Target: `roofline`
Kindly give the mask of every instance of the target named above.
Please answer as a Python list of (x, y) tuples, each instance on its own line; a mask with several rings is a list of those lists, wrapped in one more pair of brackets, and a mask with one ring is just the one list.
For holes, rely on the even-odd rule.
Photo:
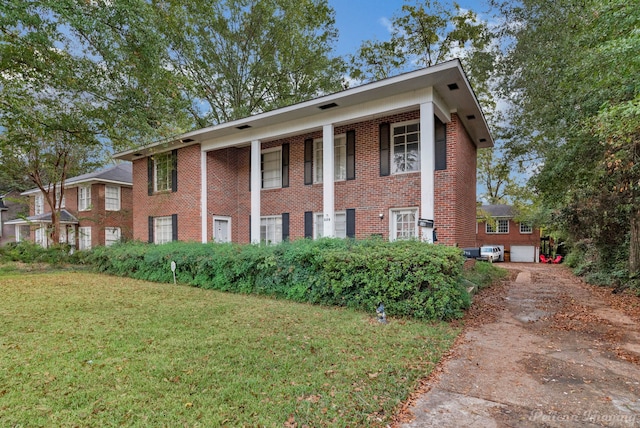
[[(130, 182), (124, 182), (120, 181), (91, 178), (87, 179), (69, 182), (65, 181), (65, 189), (74, 187), (80, 184), (97, 183), (116, 184), (118, 185), (131, 187), (134, 185)], [(22, 195), (27, 196), (33, 194), (41, 193), (41, 190), (39, 188), (35, 188), (19, 193)]]
[(457, 70), (461, 76), (467, 91), (472, 97), (475, 108), (480, 112), (482, 125), (488, 132), (484, 142), (472, 141), (479, 147), (493, 147), (493, 140), (485, 116), (461, 64), (459, 59), (454, 59), (433, 66), (405, 73), (385, 79), (365, 84), (291, 105), (250, 116), (195, 130), (114, 154), (112, 158), (130, 161), (145, 156), (141, 152), (147, 152), (146, 157), (154, 150), (165, 144), (166, 148), (159, 151), (181, 148), (202, 143), (197, 138), (209, 133), (220, 132), (236, 128), (241, 132), (241, 127), (254, 123), (271, 119), (276, 119), (278, 123), (284, 123), (289, 120), (287, 115), (298, 110), (312, 108), (317, 108), (346, 99), (368, 92), (380, 89), (388, 88), (407, 82), (415, 82), (415, 86), (408, 88), (415, 91), (420, 88), (420, 79), (426, 76), (432, 75), (449, 70)]

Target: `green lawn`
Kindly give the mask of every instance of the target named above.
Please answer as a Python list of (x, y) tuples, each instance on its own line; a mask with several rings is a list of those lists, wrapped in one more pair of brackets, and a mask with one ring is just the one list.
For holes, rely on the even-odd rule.
[(183, 286), (165, 285), (80, 272), (65, 272), (16, 275), (10, 272), (0, 275), (0, 426), (282, 426), (287, 421), (310, 426), (383, 426), (389, 422), (396, 407), (414, 387), (418, 378), (426, 376), (459, 332), (447, 324), (393, 320), (387, 325), (378, 324), (374, 312), (367, 314), (341, 309), (319, 307), (250, 296), (234, 295)]

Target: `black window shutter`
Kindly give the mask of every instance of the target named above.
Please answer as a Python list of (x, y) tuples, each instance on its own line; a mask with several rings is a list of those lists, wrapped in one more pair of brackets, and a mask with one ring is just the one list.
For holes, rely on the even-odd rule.
[(151, 157), (147, 157), (148, 181), (148, 194), (149, 196), (153, 195), (154, 187), (154, 175), (153, 170), (154, 162), (153, 157), (149, 156)]
[(346, 132), (346, 180), (355, 180), (355, 130), (351, 130)]
[(313, 139), (306, 139), (304, 143), (304, 184), (306, 185), (313, 184)]
[(177, 150), (173, 150), (171, 154), (172, 162), (171, 181), (172, 179), (172, 192), (177, 192), (178, 187), (177, 176), (177, 168), (178, 164), (177, 160), (178, 154), (178, 150), (176, 149)]
[(436, 117), (434, 118), (435, 130), (435, 170), (446, 170), (447, 166), (446, 157), (446, 125), (442, 122)]
[(289, 187), (289, 174), (290, 144), (286, 143), (282, 145), (282, 188)]
[(355, 209), (347, 209), (346, 212), (346, 236), (349, 238), (355, 238), (356, 229), (355, 228)]
[(390, 123), (381, 123), (379, 127), (380, 160), (380, 176), (386, 176), (390, 175)]
[(313, 212), (309, 211), (308, 211), (304, 213), (304, 237), (307, 238), (312, 238), (313, 236)]
[(289, 232), (289, 213), (282, 213), (282, 240), (284, 241), (288, 241), (290, 233)]
[(177, 241), (178, 239), (178, 215), (176, 214), (172, 214), (172, 241)]
[(149, 243), (153, 243), (154, 241), (154, 218), (151, 216), (149, 216), (148, 219), (148, 241)]

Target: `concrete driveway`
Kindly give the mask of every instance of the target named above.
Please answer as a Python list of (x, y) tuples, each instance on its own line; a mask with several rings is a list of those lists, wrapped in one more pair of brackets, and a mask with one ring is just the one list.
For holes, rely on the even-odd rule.
[[(600, 289), (581, 283), (563, 265), (517, 264), (504, 263), (500, 266), (512, 270), (512, 280), (493, 290), (483, 290), (475, 299), (474, 310), (479, 311), (481, 322), (467, 322), (462, 336), (449, 357), (443, 362), (438, 375), (427, 380), (424, 393), (417, 398), (409, 409), (413, 421), (397, 426), (410, 427), (623, 427), (640, 426), (640, 358), (639, 297), (612, 295), (610, 289)], [(627, 300), (613, 302), (615, 298)]]

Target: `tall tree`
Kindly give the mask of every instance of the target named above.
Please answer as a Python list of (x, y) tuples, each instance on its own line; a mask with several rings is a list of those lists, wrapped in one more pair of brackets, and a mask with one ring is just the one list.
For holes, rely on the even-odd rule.
[(389, 41), (365, 41), (355, 55), (351, 55), (349, 72), (352, 78), (361, 81), (370, 81), (418, 68), (431, 66), (441, 62), (455, 58), (461, 59), (476, 91), (481, 94), (489, 95), (488, 86), (498, 49), (493, 43), (494, 38), (486, 22), (481, 21), (474, 11), (462, 9), (456, 2), (449, 6), (434, 0), (423, 0), (410, 4), (404, 4), (398, 14), (394, 15), (391, 21), (392, 34)]
[(206, 126), (236, 119), (303, 101), (321, 94), (342, 89), (343, 60), (331, 56), (332, 45), (338, 35), (334, 25), (334, 12), (324, 0), (191, 0), (153, 1), (158, 30), (167, 38), (171, 68), (181, 75), (186, 85), (183, 95), (190, 101), (189, 109), (198, 126)]
[[(0, 146), (4, 159), (15, 158), (23, 163), (30, 178), (44, 193), (55, 219), (58, 211), (55, 194), (71, 170), (91, 165), (82, 161), (101, 159), (100, 151), (118, 150), (172, 136), (192, 129), (242, 117), (306, 99), (341, 87), (342, 61), (328, 56), (336, 35), (332, 11), (325, 0), (224, 0), (152, 1), (8, 0), (0, 4)], [(56, 219), (51, 233), (57, 233)]]
[(640, 204), (638, 155), (640, 67), (640, 8), (626, 1), (566, 0), (552, 3), (541, 0), (526, 0), (517, 5), (506, 3), (502, 5), (508, 22), (519, 22), (504, 29), (514, 42), (508, 52), (502, 87), (514, 106), (510, 116), (512, 138), (509, 144), (513, 154), (534, 153), (543, 161), (540, 172), (533, 182), (548, 208), (557, 210), (560, 224), (569, 232), (574, 240), (587, 239), (593, 242), (602, 258), (609, 263), (619, 257), (628, 257), (627, 264), (632, 273), (637, 273), (640, 266)]

